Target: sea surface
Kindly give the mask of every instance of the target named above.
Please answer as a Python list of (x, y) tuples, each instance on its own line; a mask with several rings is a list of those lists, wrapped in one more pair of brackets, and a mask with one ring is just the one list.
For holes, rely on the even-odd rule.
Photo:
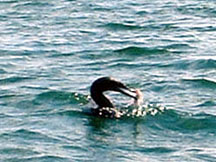
[[(155, 162), (165, 161), (188, 162), (212, 162), (216, 161), (216, 0), (90, 0), (0, 0), (0, 162), (59, 162), (94, 161)], [(107, 93), (119, 110), (131, 110), (126, 117), (118, 119), (112, 119), (93, 116), (84, 110), (91, 108), (89, 93), (90, 86), (94, 80), (104, 76), (111, 76), (121, 81), (130, 87), (139, 88), (143, 93), (143, 103), (139, 108), (128, 106), (133, 101), (129, 98), (117, 93)]]

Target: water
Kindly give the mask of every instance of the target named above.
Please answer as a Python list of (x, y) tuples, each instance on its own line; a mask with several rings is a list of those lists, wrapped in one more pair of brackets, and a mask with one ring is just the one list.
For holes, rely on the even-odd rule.
[[(0, 0), (0, 144), (0, 161), (12, 162), (21, 161), (157, 161), (215, 161), (216, 157), (216, 57), (216, 2), (212, 0), (162, 0), (108, 1), (58, 0), (54, 1), (44, 0)], [(132, 87), (141, 89), (144, 96), (144, 101), (142, 108), (144, 115), (133, 115), (120, 119), (107, 119), (94, 117), (83, 112), (88, 106), (89, 89), (92, 82), (102, 76), (112, 76)], [(124, 109), (130, 101), (122, 95), (110, 93), (117, 107)]]

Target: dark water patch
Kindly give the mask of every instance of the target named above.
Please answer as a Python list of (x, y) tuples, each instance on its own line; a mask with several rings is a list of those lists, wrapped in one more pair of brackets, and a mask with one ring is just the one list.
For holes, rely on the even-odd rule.
[(197, 88), (205, 88), (216, 89), (216, 81), (206, 78), (192, 78), (190, 79), (182, 79), (182, 81), (187, 83), (187, 82), (193, 85)]
[(208, 151), (214, 152), (214, 150), (211, 151), (211, 149), (208, 150), (207, 148), (207, 151), (204, 150), (200, 152), (197, 154), (193, 155), (196, 159), (197, 157), (197, 161), (204, 160), (202, 161), (214, 162), (216, 157), (215, 155), (212, 155), (208, 154)]
[[(20, 11), (12, 11), (8, 12), (7, 16), (2, 17), (2, 18), (6, 18), (6, 20), (10, 19), (19, 20), (17, 19), (23, 20), (27, 20), (31, 21), (35, 19), (34, 15), (28, 14), (26, 14)], [(23, 28), (27, 29), (24, 27), (29, 27), (29, 25), (26, 26), (26, 25), (20, 23), (12, 22), (11, 22), (10, 26), (8, 26), (6, 31), (8, 32), (6, 33), (5, 31), (5, 34), (9, 34), (15, 33), (18, 31), (13, 29), (22, 29), (20, 28), (25, 29)], [(38, 29), (36, 28), (40, 29), (38, 27), (34, 26), (35, 27), (31, 29)]]
[(16, 3), (18, 4), (14, 5), (14, 8), (19, 7), (31, 7), (29, 8), (36, 7), (50, 7), (55, 6), (51, 3), (39, 1), (23, 1), (25, 2)]
[(72, 145), (64, 145), (61, 147), (66, 149), (73, 150), (78, 150), (83, 152), (87, 152), (88, 150), (88, 148), (78, 146)]
[(17, 97), (17, 95), (10, 94), (2, 95), (1, 93), (0, 98), (1, 99), (5, 99)]
[(5, 70), (1, 69), (0, 70), (0, 74), (6, 74), (7, 72)]
[(211, 107), (216, 106), (216, 102), (212, 100), (208, 101), (206, 101), (200, 104), (196, 105), (196, 107)]
[(184, 31), (184, 29), (179, 28), (176, 23), (163, 23), (159, 25), (152, 25), (152, 28), (153, 26), (156, 30), (157, 29), (169, 32), (176, 31), (181, 31), (179, 30)]
[(18, 129), (18, 130), (5, 133), (4, 132), (1, 136), (10, 138), (14, 138), (25, 139), (27, 143), (27, 141), (33, 141), (37, 143), (38, 142), (46, 142), (51, 143), (60, 142), (60, 140), (56, 138), (50, 136), (44, 133), (31, 130), (25, 129)]
[(196, 161), (200, 161), (200, 160), (212, 162), (215, 161), (215, 157), (213, 154), (213, 156), (207, 153), (207, 152), (211, 152), (213, 151), (214, 153), (214, 148), (211, 148), (211, 147), (207, 149), (208, 148), (201, 147), (199, 148), (192, 148), (185, 150), (190, 153), (191, 153), (192, 156), (198, 160)]
[(38, 162), (36, 161), (45, 162), (53, 161), (62, 162), (67, 162), (71, 161), (67, 159), (69, 158), (67, 158), (55, 155), (46, 155), (42, 154), (44, 155), (34, 155), (25, 157), (9, 158), (5, 158), (7, 162), (21, 162), (19, 161), (25, 162), (34, 161)]
[(82, 117), (84, 115), (90, 115), (86, 113), (81, 110), (81, 107), (80, 110), (64, 110), (60, 111), (52, 112), (52, 114), (64, 116), (78, 117)]
[[(22, 50), (10, 51), (8, 52), (12, 55), (24, 56), (28, 56), (32, 58), (41, 57), (47, 56), (47, 57), (57, 54), (55, 53), (59, 53), (59, 52), (55, 50), (51, 50), (43, 48), (39, 48), (41, 49), (34, 50), (30, 49), (32, 50)], [(46, 45), (45, 44), (41, 42), (40, 44), (44, 44), (43, 46), (45, 47)], [(34, 44), (33, 47), (31, 48), (34, 48)]]
[(171, 153), (176, 151), (176, 150), (166, 147), (138, 147), (138, 150), (137, 151), (145, 153), (154, 153), (152, 152), (159, 154)]
[(30, 77), (19, 77), (13, 76), (15, 77), (10, 77), (2, 79), (0, 79), (0, 85), (5, 85), (14, 83), (21, 82), (27, 80), (34, 79)]
[(198, 152), (202, 151), (202, 149), (196, 148), (189, 148), (191, 149), (187, 149), (186, 151), (191, 152)]
[(10, 55), (14, 55), (21, 56), (21, 53), (17, 53), (17, 52), (13, 50), (9, 50), (8, 48), (8, 50), (4, 49), (0, 49), (0, 56), (4, 58), (5, 57), (9, 55), (12, 56)]
[(93, 60), (96, 59), (94, 60), (110, 57), (114, 56), (112, 55), (112, 51), (110, 50), (93, 50), (95, 51), (89, 50), (83, 50), (76, 53), (78, 54), (80, 58), (85, 59)]
[(199, 4), (192, 4), (182, 5), (176, 8), (177, 11), (183, 14), (190, 15), (192, 15), (202, 17), (208, 17), (215, 16), (216, 12), (215, 8), (213, 6), (215, 5), (208, 5), (201, 3), (202, 4), (197, 5)]
[(179, 61), (173, 61), (175, 62), (165, 64), (160, 66), (161, 67), (168, 68), (172, 68), (180, 70), (184, 70), (188, 69), (191, 64), (189, 63), (187, 62), (189, 61), (181, 60)]
[(196, 69), (215, 69), (216, 67), (216, 60), (212, 59), (197, 59), (199, 60), (195, 60), (191, 63), (194, 64), (192, 66)]
[(0, 113), (0, 118), (2, 119), (6, 118), (5, 119), (12, 117), (11, 115), (8, 115), (4, 113)]
[(157, 54), (162, 54), (169, 53), (169, 51), (165, 49), (161, 48), (153, 48), (141, 47), (132, 46), (128, 47), (120, 49), (114, 51), (115, 53), (124, 54), (130, 56), (130, 55), (133, 56), (145, 56)]
[(97, 5), (93, 5), (95, 6), (92, 6), (94, 11), (104, 12), (108, 12), (112, 11), (112, 9), (107, 7), (108, 6), (104, 6), (100, 5), (101, 6)]
[(116, 69), (123, 68), (133, 68), (131, 69), (136, 68), (137, 68), (141, 66), (140, 64), (126, 63), (120, 63), (116, 62), (118, 63), (113, 63), (108, 66), (110, 68), (114, 68), (114, 69), (118, 68)]
[(196, 26), (198, 27), (195, 26), (190, 28), (191, 30), (195, 30), (201, 32), (215, 32), (216, 30), (216, 26), (208, 25), (209, 26), (204, 25), (202, 26)]
[(203, 114), (198, 114), (194, 115), (187, 117), (189, 116), (182, 118), (179, 122), (178, 120), (178, 125), (181, 129), (185, 130), (196, 131), (200, 130), (199, 131), (205, 130), (214, 131), (215, 133), (216, 129), (216, 120), (215, 116), (202, 113)]
[(39, 153), (39, 152), (31, 150), (32, 149), (18, 147), (14, 146), (15, 147), (7, 147), (0, 149), (0, 153), (2, 157), (13, 157), (13, 159), (16, 157), (20, 157), (20, 156), (24, 157), (27, 156), (38, 155)]
[(19, 1), (17, 0), (2, 0), (4, 1), (0, 1), (0, 4), (8, 4), (17, 3)]
[(143, 28), (137, 25), (128, 24), (116, 23), (109, 23), (107, 24), (106, 24), (102, 26), (99, 27), (103, 27), (113, 30), (117, 31), (115, 30), (134, 30), (141, 29)]
[[(0, 18), (1, 22), (6, 21), (4, 22), (8, 21), (8, 16), (2, 15), (0, 15)], [(5, 32), (2, 31), (1, 33), (3, 34)]]
[(32, 85), (24, 85), (26, 86), (21, 86), (21, 88), (29, 89), (36, 90), (49, 90), (47, 89), (49, 88), (40, 86)]
[(41, 105), (40, 104), (34, 100), (31, 100), (26, 97), (30, 97), (29, 96), (25, 96), (25, 97), (16, 103), (13, 103), (17, 106), (15, 107), (22, 109), (23, 112), (25, 109), (34, 110), (32, 109), (39, 110), (39, 107), (37, 107)]
[(88, 101), (88, 96), (77, 93), (73, 92), (75, 93), (60, 91), (49, 91), (41, 93), (35, 98), (35, 102), (42, 103), (52, 103), (69, 104), (86, 104)]
[[(68, 53), (60, 53), (56, 51), (56, 52), (48, 56), (49, 57), (55, 58), (62, 57), (70, 57), (75, 55), (75, 53), (70, 53), (72, 52)], [(56, 54), (55, 55), (55, 53), (56, 53)]]
[(179, 60), (171, 62), (167, 64), (161, 65), (161, 67), (172, 68), (174, 68), (178, 70), (184, 70), (191, 69), (198, 70), (202, 70), (207, 69), (205, 70), (214, 69), (216, 68), (216, 61), (212, 59), (195, 59), (197, 60), (189, 59), (190, 60), (186, 59), (182, 59), (184, 60)]
[(175, 30), (180, 28), (178, 27), (177, 27), (175, 23), (168, 23), (160, 24), (158, 25), (152, 22), (148, 22), (148, 23), (142, 26), (140, 25), (136, 25), (132, 23), (134, 22), (128, 22), (127, 24), (125, 23), (109, 23), (99, 27), (104, 27), (113, 31), (138, 31), (136, 30), (141, 31), (152, 31), (152, 29), (157, 30), (161, 30), (165, 31), (170, 30)]
[(163, 92), (168, 93), (175, 91), (179, 91), (184, 90), (178, 85), (176, 85), (172, 83), (168, 82), (162, 83), (164, 82), (159, 82), (157, 83), (152, 86), (151, 85), (151, 90), (155, 92), (159, 93)]
[(203, 130), (207, 130), (215, 132), (216, 130), (216, 119), (214, 115), (204, 113), (194, 114), (184, 113), (174, 110), (168, 110), (164, 111), (161, 115), (157, 115), (155, 121), (153, 122), (159, 123), (156, 125), (159, 125), (160, 129), (169, 129), (177, 131), (184, 131), (189, 132), (194, 131), (198, 131), (202, 132)]
[(166, 46), (162, 46), (159, 48), (165, 49), (173, 53), (179, 53), (177, 54), (182, 53), (183, 53), (187, 50), (192, 49), (194, 48), (192, 47), (188, 44), (184, 43), (173, 43), (171, 44)]
[(140, 16), (146, 15), (150, 12), (143, 10), (141, 11), (136, 12), (137, 15), (142, 15)]

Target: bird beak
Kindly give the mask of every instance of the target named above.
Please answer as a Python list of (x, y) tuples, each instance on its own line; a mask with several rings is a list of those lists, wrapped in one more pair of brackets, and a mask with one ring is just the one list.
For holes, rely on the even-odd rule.
[(123, 88), (118, 88), (118, 91), (123, 94), (130, 97), (135, 98), (133, 99), (137, 100), (137, 96), (136, 91), (135, 89), (131, 89), (127, 87)]

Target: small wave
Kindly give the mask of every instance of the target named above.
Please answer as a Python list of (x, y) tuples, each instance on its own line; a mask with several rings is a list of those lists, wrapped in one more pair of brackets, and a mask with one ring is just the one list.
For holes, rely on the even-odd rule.
[(129, 47), (128, 47), (116, 50), (114, 52), (122, 54), (131, 55), (137, 55), (135, 56), (144, 55), (149, 55), (160, 54), (169, 53), (169, 51), (165, 49), (161, 48), (153, 48), (141, 47), (131, 46)]
[(12, 137), (16, 137), (25, 138), (27, 140), (39, 141), (52, 142), (59, 142), (59, 139), (52, 137), (44, 133), (37, 131), (25, 129), (21, 128), (22, 129), (18, 129), (14, 131), (4, 133), (0, 136), (6, 136), (12, 138)]
[(175, 131), (190, 131), (207, 130), (216, 131), (216, 119), (214, 115), (203, 113), (196, 114), (192, 114), (171, 109), (159, 105), (151, 104), (147, 104), (149, 105), (144, 105), (140, 107), (136, 107), (130, 106), (126, 108), (120, 109), (117, 110), (121, 113), (121, 115), (120, 119), (125, 120), (145, 119), (145, 121), (146, 125), (152, 128), (160, 130), (164, 130), (169, 129)]
[(108, 28), (112, 30), (134, 30), (141, 29), (143, 28), (137, 25), (126, 24), (118, 23), (108, 23), (102, 26), (103, 27)]
[(0, 113), (0, 118), (2, 119), (6, 118), (4, 119), (9, 118), (11, 117), (11, 116), (4, 113)]
[(196, 87), (207, 88), (215, 89), (216, 87), (216, 81), (215, 81), (211, 79), (205, 78), (191, 78), (187, 79), (181, 79), (185, 82), (189, 82), (193, 84), (195, 84)]
[(55, 112), (55, 114), (69, 116), (74, 116), (72, 117), (78, 116), (78, 117), (83, 115), (83, 113), (80, 109), (80, 111), (76, 110), (62, 110), (64, 111), (59, 111)]
[(209, 25), (204, 25), (202, 26), (197, 26), (191, 27), (191, 30), (202, 32), (215, 32), (216, 31), (216, 27)]
[(202, 16), (206, 17), (208, 14), (208, 18), (209, 16), (212, 17), (210, 16), (214, 17), (216, 13), (215, 8), (211, 5), (204, 5), (206, 6), (202, 5), (182, 5), (178, 7), (177, 10), (178, 11), (182, 13), (183, 14), (194, 15), (199, 16), (203, 17)]
[(8, 78), (0, 79), (0, 84), (9, 84), (19, 82), (26, 80), (32, 79), (34, 78), (28, 77), (10, 77)]
[(18, 154), (22, 154), (22, 156), (26, 156), (31, 155), (31, 156), (35, 154), (36, 155), (40, 153), (38, 152), (24, 148), (18, 147), (8, 147), (0, 149), (1, 156), (3, 153), (3, 157), (4, 155), (9, 156), (10, 156), (10, 157), (14, 155), (16, 156)]
[(36, 97), (35, 101), (40, 103), (45, 101), (46, 103), (49, 102), (54, 102), (54, 103), (58, 102), (63, 104), (67, 103), (74, 104), (86, 104), (88, 101), (88, 96), (77, 93), (73, 92), (75, 93), (66, 92), (62, 91), (49, 91), (41, 93)]
[(113, 63), (109, 65), (109, 68), (120, 68), (118, 67), (125, 68), (136, 68), (142, 65), (134, 63), (123, 63), (115, 62), (117, 63)]
[(25, 158), (25, 156), (21, 158), (22, 157), (17, 158), (19, 157), (15, 158), (6, 158), (7, 161), (20, 161), (24, 162), (27, 161), (25, 162), (32, 161), (57, 161), (61, 162), (68, 161), (68, 158), (62, 157), (63, 156), (51, 155), (44, 155), (44, 152), (43, 155), (36, 155), (26, 156)]
[(179, 123), (177, 123), (180, 128), (187, 130), (192, 130), (190, 131), (197, 130), (204, 130), (202, 129), (210, 130), (214, 130), (215, 132), (216, 128), (216, 120), (214, 115), (207, 114), (203, 113), (199, 113), (201, 114), (191, 115), (187, 116), (182, 118), (182, 119), (177, 122)]
[(189, 44), (183, 43), (173, 43), (165, 46), (161, 46), (162, 49), (165, 49), (173, 53), (181, 53), (185, 51), (187, 49), (192, 49), (192, 48)]
[(163, 66), (166, 67), (172, 67), (179, 70), (180, 69), (185, 69), (183, 70), (190, 69), (200, 70), (207, 69), (215, 69), (216, 67), (216, 60), (212, 59), (192, 59), (186, 60), (188, 59), (182, 59), (184, 60), (179, 60)]
[(213, 106), (216, 106), (216, 103), (213, 101), (206, 101), (200, 104), (196, 105), (196, 107), (202, 107), (209, 106), (207, 107), (211, 106), (209, 107)]
[(169, 129), (177, 131), (192, 131), (196, 130), (196, 131), (205, 129), (215, 131), (216, 129), (216, 120), (214, 115), (204, 113), (194, 114), (187, 113), (183, 112), (180, 112), (176, 110), (171, 109), (167, 109), (165, 112), (155, 117), (158, 119), (153, 121), (160, 124), (157, 125), (159, 125), (161, 129)]
[(147, 153), (150, 152), (150, 153), (155, 152), (160, 154), (161, 153), (169, 153), (177, 151), (176, 150), (166, 147), (140, 147), (139, 146), (138, 151)]
[(216, 60), (212, 58), (208, 58), (208, 59), (203, 58), (199, 59), (200, 58), (193, 60), (188, 63), (192, 64), (189, 66), (195, 69), (215, 69), (216, 67)]
[(15, 146), (7, 147), (0, 149), (1, 158), (0, 159), (4, 161), (25, 161), (26, 158), (34, 156), (38, 156), (40, 153), (40, 152), (33, 150), (30, 148), (28, 148), (28, 146), (25, 148), (19, 146), (13, 145)]
[(19, 1), (17, 0), (6, 0), (4, 1), (0, 1), (0, 4), (6, 4), (17, 3)]
[(18, 95), (8, 94), (6, 95), (0, 95), (0, 99), (5, 98), (12, 98), (17, 96)]
[(16, 7), (30, 7), (28, 6), (32, 7), (36, 6), (41, 7), (50, 7), (54, 6), (50, 3), (46, 2), (32, 1), (25, 1), (27, 2), (23, 2), (17, 3), (13, 6)]
[(141, 16), (149, 14), (148, 13), (148, 11), (143, 10), (141, 11), (136, 12), (137, 15), (141, 15)]
[(1, 69), (0, 70), (0, 74), (4, 74), (7, 73), (5, 70)]

